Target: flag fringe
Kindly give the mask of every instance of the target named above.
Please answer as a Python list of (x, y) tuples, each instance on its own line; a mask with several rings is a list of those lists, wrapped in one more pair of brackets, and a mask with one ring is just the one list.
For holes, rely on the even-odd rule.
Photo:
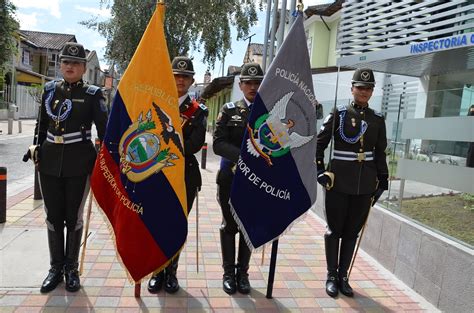
[(186, 241), (174, 256), (168, 260), (168, 261), (158, 268), (137, 281), (136, 282), (130, 274), (121, 257), (116, 243), (116, 238), (115, 231), (110, 221), (105, 213), (98, 203), (94, 195), (94, 200), (97, 210), (101, 215), (103, 220), (105, 221), (115, 249), (118, 262), (120, 263), (126, 274), (128, 280), (130, 284), (138, 284), (149, 279), (156, 273), (158, 273), (165, 269), (174, 258), (181, 253), (186, 243)]
[(272, 239), (266, 243), (258, 247), (254, 247), (244, 226), (237, 214), (231, 202), (229, 201), (232, 216), (237, 224), (239, 229), (244, 236), (245, 241), (251, 251), (256, 252), (263, 250), (266, 246), (271, 246), (272, 242), (278, 239), (286, 234), (291, 230), (294, 225), (306, 218), (309, 212), (314, 205), (314, 204), (307, 210), (301, 215), (290, 223), (284, 231), (279, 235)]

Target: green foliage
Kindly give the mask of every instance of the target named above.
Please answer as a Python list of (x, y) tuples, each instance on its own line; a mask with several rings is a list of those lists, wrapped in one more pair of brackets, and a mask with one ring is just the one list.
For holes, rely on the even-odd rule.
[(41, 104), (42, 100), (43, 88), (43, 86), (39, 84), (32, 84), (28, 89), (28, 93), (35, 101), (37, 103)]
[(15, 33), (19, 28), (19, 24), (13, 17), (16, 7), (8, 0), (0, 0), (0, 66), (0, 76), (3, 76), (3, 72), (6, 64), (9, 61), (16, 50), (15, 41), (14, 39)]
[(472, 212), (474, 212), (474, 194), (464, 193), (461, 194), (461, 198), (465, 203), (464, 208)]
[[(165, 34), (168, 48), (171, 59), (179, 55), (187, 55), (191, 49), (203, 52), (204, 56), (202, 61), (212, 68), (217, 60), (224, 58), (231, 50), (231, 25), (237, 28), (237, 39), (241, 39), (248, 35), (251, 27), (257, 22), (257, 2), (259, 2), (259, 8), (262, 8), (261, 0), (202, 0), (198, 1), (190, 0), (165, 0), (166, 7), (165, 22)], [(121, 70), (125, 69), (130, 61), (145, 29), (152, 15), (157, 1), (153, 0), (123, 0), (119, 1), (101, 0), (101, 5), (111, 9), (112, 19), (100, 23), (96, 19), (80, 22), (88, 27), (97, 30), (107, 41), (105, 56), (109, 62), (117, 64)]]
[(427, 156), (423, 155), (417, 155), (416, 158), (416, 160), (421, 161), (428, 162), (429, 160), (429, 158)]
[(474, 195), (470, 194), (454, 194), (450, 195), (439, 195), (430, 197), (411, 199), (405, 199), (402, 204), (401, 213), (428, 226), (465, 242), (472, 246), (474, 243), (474, 212)]

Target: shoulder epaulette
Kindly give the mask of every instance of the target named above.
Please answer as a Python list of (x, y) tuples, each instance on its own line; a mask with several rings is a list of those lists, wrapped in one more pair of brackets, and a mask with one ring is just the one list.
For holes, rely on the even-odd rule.
[(86, 91), (86, 93), (91, 95), (95, 95), (100, 88), (100, 87), (94, 85), (90, 85), (90, 87), (89, 85)]
[(225, 104), (225, 107), (228, 109), (233, 109), (235, 108), (235, 104), (233, 102), (229, 102)]
[(44, 86), (44, 90), (47, 92), (48, 92), (54, 89), (56, 84), (56, 81), (52, 80), (54, 81), (51, 81), (45, 84)]
[(374, 112), (373, 110), (374, 114), (382, 118), (385, 118), (383, 114), (384, 113), (379, 112), (374, 110)]
[(340, 105), (342, 104), (338, 105), (337, 104), (337, 109), (339, 112), (346, 111), (347, 111), (347, 107), (344, 105)]

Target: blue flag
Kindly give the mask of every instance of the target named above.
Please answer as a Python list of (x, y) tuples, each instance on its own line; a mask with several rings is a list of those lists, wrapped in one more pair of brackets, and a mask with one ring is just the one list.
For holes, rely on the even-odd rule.
[(314, 162), (316, 145), (316, 109), (319, 105), (314, 95), (308, 54), (302, 16), (298, 16), (264, 78), (256, 96), (249, 119), (234, 177), (230, 201), (233, 215), (245, 237), (247, 243), (251, 249), (256, 249), (279, 237), (314, 204), (316, 197), (316, 167)]

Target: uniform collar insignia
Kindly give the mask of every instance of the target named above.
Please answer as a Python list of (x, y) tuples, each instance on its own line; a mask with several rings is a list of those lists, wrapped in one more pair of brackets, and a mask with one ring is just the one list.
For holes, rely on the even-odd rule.
[(83, 86), (84, 83), (82, 79), (78, 81), (73, 83), (70, 83), (66, 81), (64, 81), (64, 86), (67, 87), (78, 87)]
[(358, 104), (357, 104), (354, 102), (351, 103), (351, 104), (353, 108), (361, 110), (365, 110), (365, 109), (369, 107), (367, 106), (362, 106)]

